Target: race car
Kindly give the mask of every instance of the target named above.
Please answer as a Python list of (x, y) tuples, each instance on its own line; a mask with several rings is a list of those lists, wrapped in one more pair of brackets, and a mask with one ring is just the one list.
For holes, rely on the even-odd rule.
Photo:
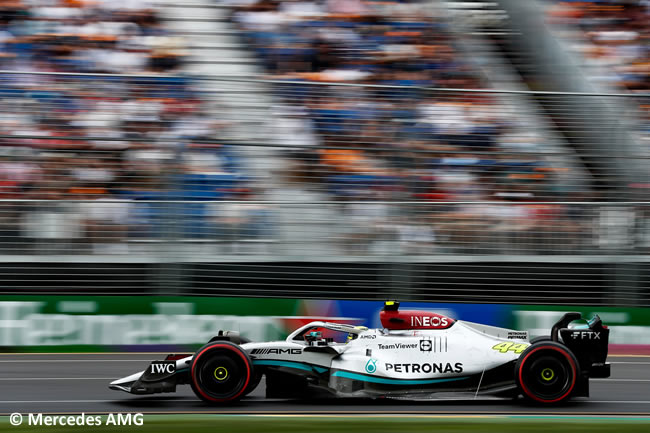
[(606, 363), (609, 331), (597, 315), (587, 322), (579, 313), (567, 313), (550, 329), (550, 335), (529, 340), (529, 333), (453, 319), (431, 311), (399, 310), (399, 302), (388, 301), (380, 313), (381, 329), (319, 321), (312, 322), (295, 330), (283, 341), (253, 343), (232, 331), (222, 332), (192, 355), (169, 355), (165, 360), (152, 362), (147, 369), (110, 383), (109, 388), (136, 394), (173, 393), (178, 385), (189, 384), (199, 398), (211, 404), (223, 404), (239, 400), (251, 392), (265, 375), (266, 397), (307, 397), (320, 390), (337, 397), (392, 398), (413, 399), (490, 396), (511, 398), (523, 395), (527, 400), (540, 404), (558, 404), (572, 397), (589, 395), (589, 378), (610, 377), (610, 365)]

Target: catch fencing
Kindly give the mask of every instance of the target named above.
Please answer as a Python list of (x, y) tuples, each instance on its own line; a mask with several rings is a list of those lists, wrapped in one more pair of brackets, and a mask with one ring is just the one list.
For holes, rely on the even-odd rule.
[[(650, 244), (649, 157), (643, 136), (648, 127), (635, 107), (648, 95), (607, 95), (430, 88), (408, 80), (389, 86), (305, 81), (276, 81), (242, 78), (0, 72), (0, 160), (0, 283), (3, 293), (74, 293), (191, 294), (372, 299), (388, 297), (425, 301), (608, 304), (650, 305), (650, 274), (646, 266)], [(627, 108), (605, 122), (601, 116), (586, 116), (593, 101)], [(606, 149), (587, 140), (594, 131), (626, 146)], [(566, 98), (584, 107), (574, 116)]]

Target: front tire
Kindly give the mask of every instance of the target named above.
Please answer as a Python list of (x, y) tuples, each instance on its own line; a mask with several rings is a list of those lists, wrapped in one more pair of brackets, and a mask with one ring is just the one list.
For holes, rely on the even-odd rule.
[(204, 401), (211, 403), (225, 403), (235, 401), (244, 396), (247, 389), (253, 377), (253, 370), (252, 363), (247, 353), (236, 344), (226, 341), (217, 341), (204, 346), (195, 353), (190, 366), (190, 384), (195, 394)]
[(518, 359), (515, 368), (516, 382), (521, 392), (525, 398), (539, 404), (558, 404), (567, 400), (575, 389), (580, 374), (579, 365), (575, 357), (569, 349), (563, 345), (552, 341), (542, 341), (527, 348)]

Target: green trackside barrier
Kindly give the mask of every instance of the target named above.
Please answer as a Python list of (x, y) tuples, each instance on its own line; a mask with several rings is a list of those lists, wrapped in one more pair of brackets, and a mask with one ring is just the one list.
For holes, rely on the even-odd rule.
[[(603, 306), (579, 307), (581, 306), (543, 306), (517, 305), (512, 307), (518, 312), (542, 311), (563, 313), (570, 311), (575, 311), (579, 312), (586, 318), (591, 318), (594, 314), (598, 314), (604, 322), (610, 325), (643, 326), (650, 326), (650, 308), (609, 307)], [(514, 313), (513, 318), (516, 319), (518, 313)]]
[(208, 297), (168, 296), (83, 296), (55, 295), (49, 296), (27, 295), (6, 295), (0, 297), (0, 304), (7, 302), (36, 303), (40, 304), (38, 312), (45, 314), (102, 314), (113, 315), (136, 314), (160, 314), (163, 307), (170, 313), (206, 315), (211, 314), (234, 315), (248, 316), (253, 315), (295, 315), (299, 300), (293, 299)]
[(286, 336), (286, 318), (299, 315), (299, 301), (291, 299), (184, 297), (88, 296), (1, 296), (0, 301), (0, 351), (46, 351), (51, 352), (145, 350), (149, 351), (186, 350), (194, 351), (223, 329), (239, 331), (243, 334), (258, 341), (278, 339)]

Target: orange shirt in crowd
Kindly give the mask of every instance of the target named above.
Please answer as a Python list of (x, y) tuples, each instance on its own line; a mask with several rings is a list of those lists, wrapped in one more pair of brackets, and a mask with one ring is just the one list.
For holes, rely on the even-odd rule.
[(350, 149), (323, 149), (321, 152), (321, 160), (323, 164), (345, 172), (368, 172), (368, 167), (361, 151)]

